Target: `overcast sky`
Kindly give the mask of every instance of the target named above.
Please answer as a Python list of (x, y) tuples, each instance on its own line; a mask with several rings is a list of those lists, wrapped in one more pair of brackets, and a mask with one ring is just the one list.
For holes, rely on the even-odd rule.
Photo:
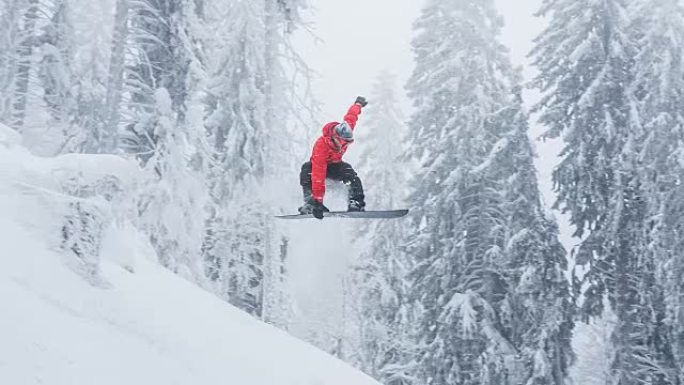
[(312, 14), (314, 33), (321, 41), (314, 42), (309, 37), (300, 39), (300, 50), (311, 68), (315, 71), (314, 88), (315, 95), (322, 106), (323, 120), (337, 120), (357, 95), (368, 95), (375, 77), (384, 69), (391, 69), (404, 79), (408, 77), (412, 68), (412, 54), (410, 48), (412, 22), (420, 10), (423, 1), (399, 0), (348, 0), (342, 1), (320, 0), (312, 0), (313, 7)]
[[(374, 80), (383, 69), (390, 69), (398, 75), (403, 84), (410, 75), (413, 67), (413, 56), (411, 50), (412, 25), (424, 4), (424, 0), (348, 0), (342, 1), (312, 0), (313, 10), (307, 16), (313, 23), (314, 34), (321, 40), (315, 42), (310, 37), (301, 35), (297, 40), (298, 48), (315, 73), (314, 88), (315, 95), (322, 106), (322, 120), (338, 119), (357, 94), (368, 95)], [(534, 15), (542, 0), (497, 0), (498, 6), (507, 23), (501, 40), (511, 48), (511, 57), (514, 63), (523, 64), (532, 44), (533, 37), (539, 32), (541, 23)]]

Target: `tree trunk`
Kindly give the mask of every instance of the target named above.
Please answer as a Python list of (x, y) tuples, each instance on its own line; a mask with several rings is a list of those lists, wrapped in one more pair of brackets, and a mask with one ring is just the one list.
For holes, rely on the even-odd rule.
[(125, 59), (124, 55), (128, 31), (128, 23), (129, 5), (128, 0), (117, 0), (114, 31), (112, 39), (112, 48), (109, 66), (109, 71), (107, 84), (106, 107), (106, 115), (103, 122), (101, 132), (98, 133), (98, 144), (99, 148), (97, 152), (110, 153), (115, 151), (118, 146), (118, 126), (120, 118), (120, 106), (123, 88)]
[(32, 64), (32, 58), (35, 33), (34, 32), (39, 9), (39, 4), (38, 0), (29, 0), (29, 6), (24, 16), (24, 23), (23, 38), (17, 49), (18, 64), (15, 82), (15, 94), (12, 112), (12, 127), (20, 131), (24, 124), (26, 113), (30, 75)]
[(5, 122), (10, 124), (10, 120), (12, 108), (11, 103), (13, 95), (14, 78), (17, 64), (15, 54), (17, 42), (17, 35), (19, 28), (20, 0), (14, 0), (12, 1), (7, 1), (0, 11), (0, 122)]

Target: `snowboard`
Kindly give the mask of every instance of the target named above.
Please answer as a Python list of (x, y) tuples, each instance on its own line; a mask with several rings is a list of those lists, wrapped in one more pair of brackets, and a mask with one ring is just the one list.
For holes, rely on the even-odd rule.
[[(354, 211), (356, 212), (338, 211), (324, 212), (324, 217), (343, 218), (366, 219), (386, 219), (397, 218), (405, 216), (410, 211), (407, 209), (402, 209), (400, 210), (387, 210), (365, 211)], [(295, 214), (291, 215), (282, 215), (276, 216), (276, 218), (285, 219), (301, 219), (314, 218), (312, 214)]]

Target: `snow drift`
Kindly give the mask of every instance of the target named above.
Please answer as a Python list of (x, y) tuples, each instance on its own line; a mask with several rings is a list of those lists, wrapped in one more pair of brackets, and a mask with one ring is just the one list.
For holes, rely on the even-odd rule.
[[(148, 242), (121, 214), (119, 206), (125, 204), (122, 192), (135, 187), (139, 172), (135, 163), (115, 156), (97, 155), (71, 155), (48, 159), (33, 156), (20, 145), (21, 138), (12, 130), (0, 125), (0, 298), (0, 384), (157, 384), (322, 385), (378, 384), (373, 380), (343, 363), (271, 326), (259, 322), (160, 266)], [(93, 220), (99, 233), (98, 239), (85, 242), (90, 235), (79, 231), (87, 220)]]

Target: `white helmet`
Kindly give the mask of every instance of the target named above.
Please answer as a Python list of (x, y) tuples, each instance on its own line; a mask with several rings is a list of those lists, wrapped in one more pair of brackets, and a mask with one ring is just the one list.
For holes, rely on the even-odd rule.
[(353, 132), (351, 128), (347, 122), (343, 122), (336, 125), (334, 130), (337, 136), (341, 139), (347, 142), (351, 142), (354, 141), (353, 134)]

